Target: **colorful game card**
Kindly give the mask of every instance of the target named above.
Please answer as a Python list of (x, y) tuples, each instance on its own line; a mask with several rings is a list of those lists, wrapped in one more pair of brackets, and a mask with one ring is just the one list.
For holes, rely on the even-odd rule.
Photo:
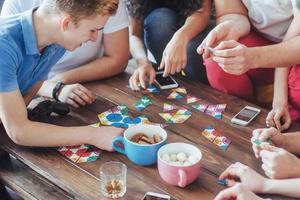
[(231, 142), (231, 140), (230, 140), (224, 136), (220, 133), (216, 131), (213, 127), (209, 126), (202, 132), (202, 135), (212, 142), (214, 144), (218, 146), (223, 150), (226, 151), (229, 146)]
[(201, 99), (199, 99), (199, 98), (188, 95), (187, 95), (186, 99), (187, 97), (187, 104), (189, 104), (201, 101)]
[(147, 96), (144, 96), (136, 102), (134, 104), (135, 108), (140, 111), (144, 110), (145, 108), (152, 104), (151, 98), (150, 100)]
[(163, 112), (166, 112), (171, 111), (179, 108), (178, 107), (178, 106), (167, 103), (163, 103)]
[(185, 88), (183, 87), (180, 87), (172, 89), (173, 92), (175, 92), (183, 94), (187, 94), (187, 92)]
[(205, 112), (208, 106), (208, 104), (193, 104), (192, 107), (202, 112)]
[(159, 93), (160, 92), (159, 88), (158, 88), (154, 85), (149, 85), (147, 88), (142, 90), (142, 93), (146, 94), (153, 93)]
[(185, 97), (176, 92), (172, 92), (167, 98), (168, 99), (181, 99)]

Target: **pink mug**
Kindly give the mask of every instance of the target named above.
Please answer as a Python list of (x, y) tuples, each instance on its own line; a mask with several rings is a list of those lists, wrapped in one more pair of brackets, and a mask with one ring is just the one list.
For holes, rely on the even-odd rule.
[[(181, 187), (184, 187), (196, 180), (198, 178), (200, 171), (200, 161), (202, 157), (202, 154), (200, 150), (196, 147), (192, 145), (185, 143), (170, 143), (161, 147), (158, 151), (157, 157), (158, 161), (157, 160), (158, 166), (158, 170), (161, 177), (165, 182), (169, 184), (174, 185)], [(170, 163), (162, 159), (163, 154), (169, 154), (167, 155), (180, 153), (181, 152), (189, 156), (191, 156), (192, 155), (195, 159), (193, 163), (191, 165), (185, 166), (174, 165), (173, 163)]]

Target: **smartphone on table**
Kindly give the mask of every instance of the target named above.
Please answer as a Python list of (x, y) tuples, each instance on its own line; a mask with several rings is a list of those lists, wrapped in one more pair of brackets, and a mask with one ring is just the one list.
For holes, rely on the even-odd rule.
[(231, 122), (239, 125), (246, 126), (259, 114), (261, 110), (260, 109), (249, 106), (245, 106), (244, 108), (231, 119)]
[(157, 85), (158, 85), (160, 89), (166, 89), (177, 88), (178, 86), (178, 84), (172, 76), (163, 77), (163, 73), (165, 72), (162, 71), (158, 71), (160, 72), (156, 72), (156, 76), (155, 81)]
[(144, 196), (142, 200), (170, 200), (171, 198), (169, 195), (161, 194), (153, 192), (147, 192)]

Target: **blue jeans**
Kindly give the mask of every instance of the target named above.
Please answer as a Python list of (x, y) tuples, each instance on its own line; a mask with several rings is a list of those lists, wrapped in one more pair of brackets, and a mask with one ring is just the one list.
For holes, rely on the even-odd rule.
[(0, 11), (1, 13), (2, 6), (4, 2), (4, 0), (0, 0)]
[[(153, 55), (157, 63), (161, 62), (163, 52), (166, 46), (173, 36), (176, 31), (184, 24), (186, 19), (171, 9), (167, 8), (157, 8), (151, 12), (144, 20), (144, 42), (146, 47)], [(208, 84), (206, 73), (206, 69), (203, 64), (203, 60), (201, 55), (197, 54), (196, 50), (208, 33), (214, 26), (213, 21), (204, 31), (200, 33), (194, 38), (189, 42), (187, 49), (187, 64), (184, 70), (187, 75), (188, 76), (195, 80), (201, 81), (203, 83)]]

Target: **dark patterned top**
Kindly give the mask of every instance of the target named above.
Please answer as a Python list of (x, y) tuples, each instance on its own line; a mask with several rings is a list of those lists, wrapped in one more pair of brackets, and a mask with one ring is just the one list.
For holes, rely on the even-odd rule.
[(130, 16), (135, 18), (142, 19), (146, 16), (153, 10), (157, 8), (169, 8), (173, 10), (183, 16), (186, 17), (190, 16), (191, 14), (202, 7), (202, 0), (124, 0), (124, 3), (125, 1)]

